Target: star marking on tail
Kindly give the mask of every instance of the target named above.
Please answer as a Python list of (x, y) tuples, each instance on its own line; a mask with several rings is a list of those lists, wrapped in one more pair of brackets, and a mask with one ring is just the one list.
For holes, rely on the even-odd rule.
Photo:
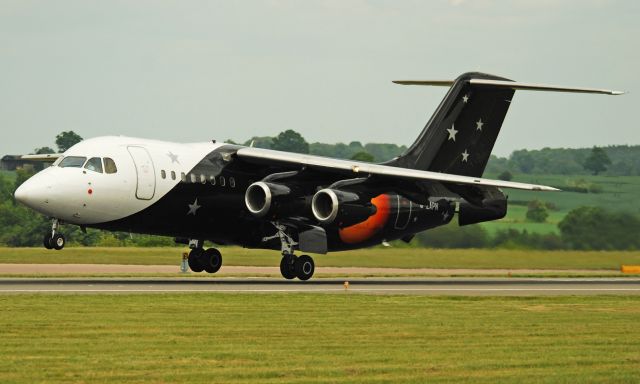
[(481, 118), (476, 122), (476, 130), (481, 131), (482, 131), (482, 128), (485, 123), (483, 122)]
[(456, 135), (458, 132), (458, 130), (456, 130), (454, 125), (452, 124), (451, 128), (446, 130), (449, 134), (448, 140), (453, 140), (455, 143), (456, 139)]
[(469, 154), (467, 150), (465, 148), (465, 150), (462, 154), (462, 162), (468, 162), (468, 160)]
[(468, 95), (466, 94), (465, 94), (462, 99), (463, 99), (463, 103), (467, 103), (469, 99)]
[(187, 215), (189, 215), (191, 214), (195, 216), (197, 212), (198, 209), (201, 208), (201, 205), (198, 205), (198, 199), (196, 198), (193, 204), (188, 204), (189, 210), (188, 209)]

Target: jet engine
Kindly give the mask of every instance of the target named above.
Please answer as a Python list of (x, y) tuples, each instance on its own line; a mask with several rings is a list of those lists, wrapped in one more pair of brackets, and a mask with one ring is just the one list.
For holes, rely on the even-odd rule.
[(263, 217), (269, 213), (275, 213), (284, 209), (286, 197), (291, 194), (291, 188), (285, 185), (260, 181), (250, 184), (245, 193), (245, 204), (250, 213), (257, 217)]
[(474, 205), (465, 201), (462, 201), (459, 206), (459, 213), (458, 218), (460, 227), (461, 226), (500, 219), (506, 216), (507, 210), (507, 200), (499, 198), (497, 199), (484, 199), (481, 206)]
[(315, 194), (312, 199), (312, 212), (315, 218), (322, 224), (326, 224), (337, 223), (339, 227), (346, 227), (364, 221), (372, 215), (376, 213), (376, 207), (368, 200), (364, 203), (361, 196), (355, 193), (332, 189), (322, 189)]

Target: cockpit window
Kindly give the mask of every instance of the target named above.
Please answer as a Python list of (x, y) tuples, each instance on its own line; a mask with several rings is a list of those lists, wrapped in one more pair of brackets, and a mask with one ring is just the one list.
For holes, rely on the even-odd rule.
[(59, 166), (63, 168), (66, 167), (74, 167), (79, 168), (83, 166), (86, 160), (86, 157), (72, 156), (67, 156), (69, 157), (65, 157), (60, 163)]
[(117, 172), (117, 168), (115, 163), (113, 159), (109, 158), (104, 158), (104, 165), (105, 173), (110, 174), (118, 173)]
[(95, 157), (88, 160), (84, 168), (95, 172), (102, 173), (103, 171), (101, 158), (97, 157)]
[(52, 165), (53, 166), (58, 166), (60, 163), (64, 158), (65, 157), (61, 156), (57, 158)]

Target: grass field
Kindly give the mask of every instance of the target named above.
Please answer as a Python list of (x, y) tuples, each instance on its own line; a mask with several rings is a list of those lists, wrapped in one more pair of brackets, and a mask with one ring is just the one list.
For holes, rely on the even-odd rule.
[[(439, 268), (459, 268), (490, 269), (495, 268), (518, 269), (589, 269), (618, 270), (621, 264), (640, 265), (640, 251), (592, 251), (588, 252), (576, 251), (548, 251), (472, 249), (468, 250), (429, 249), (415, 248), (374, 248), (314, 256), (317, 266), (352, 267)], [(70, 247), (60, 251), (49, 251), (38, 248), (0, 248), (0, 264), (4, 263), (103, 264), (174, 265), (179, 265), (182, 253), (185, 249), (176, 247), (158, 248), (128, 248)], [(221, 248), (225, 265), (254, 266), (278, 266), (281, 257), (278, 251), (252, 250), (235, 247)]]
[(260, 295), (219, 294), (147, 295), (0, 295), (0, 381), (4, 383), (30, 382), (99, 383), (200, 383), (223, 382), (296, 383), (328, 382), (409, 383), (464, 381), (476, 383), (514, 382), (524, 383), (637, 382), (640, 363), (640, 335), (637, 331), (637, 322), (640, 317), (640, 299), (632, 297), (466, 298), (436, 298), (413, 296), (264, 294)]

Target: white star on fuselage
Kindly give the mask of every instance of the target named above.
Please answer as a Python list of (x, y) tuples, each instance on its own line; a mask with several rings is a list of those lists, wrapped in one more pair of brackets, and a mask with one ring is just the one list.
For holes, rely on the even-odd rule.
[(198, 209), (201, 208), (201, 205), (198, 205), (198, 199), (196, 198), (193, 204), (188, 204), (189, 209), (187, 215), (191, 214), (195, 216), (197, 212)]
[(476, 130), (482, 131), (482, 128), (484, 124), (484, 121), (483, 123), (481, 117), (476, 123)]
[(469, 154), (466, 149), (465, 150), (462, 154), (462, 162), (467, 162), (468, 160)]
[(456, 139), (456, 135), (458, 132), (455, 128), (453, 124), (451, 128), (446, 130), (449, 134), (448, 140), (452, 140), (455, 141)]
[(463, 102), (466, 103), (468, 102), (469, 98), (467, 94), (466, 93), (463, 97)]
[(169, 156), (171, 160), (172, 164), (175, 163), (176, 163), (180, 164), (178, 159), (178, 155), (174, 154), (170, 151), (167, 154), (167, 156)]

